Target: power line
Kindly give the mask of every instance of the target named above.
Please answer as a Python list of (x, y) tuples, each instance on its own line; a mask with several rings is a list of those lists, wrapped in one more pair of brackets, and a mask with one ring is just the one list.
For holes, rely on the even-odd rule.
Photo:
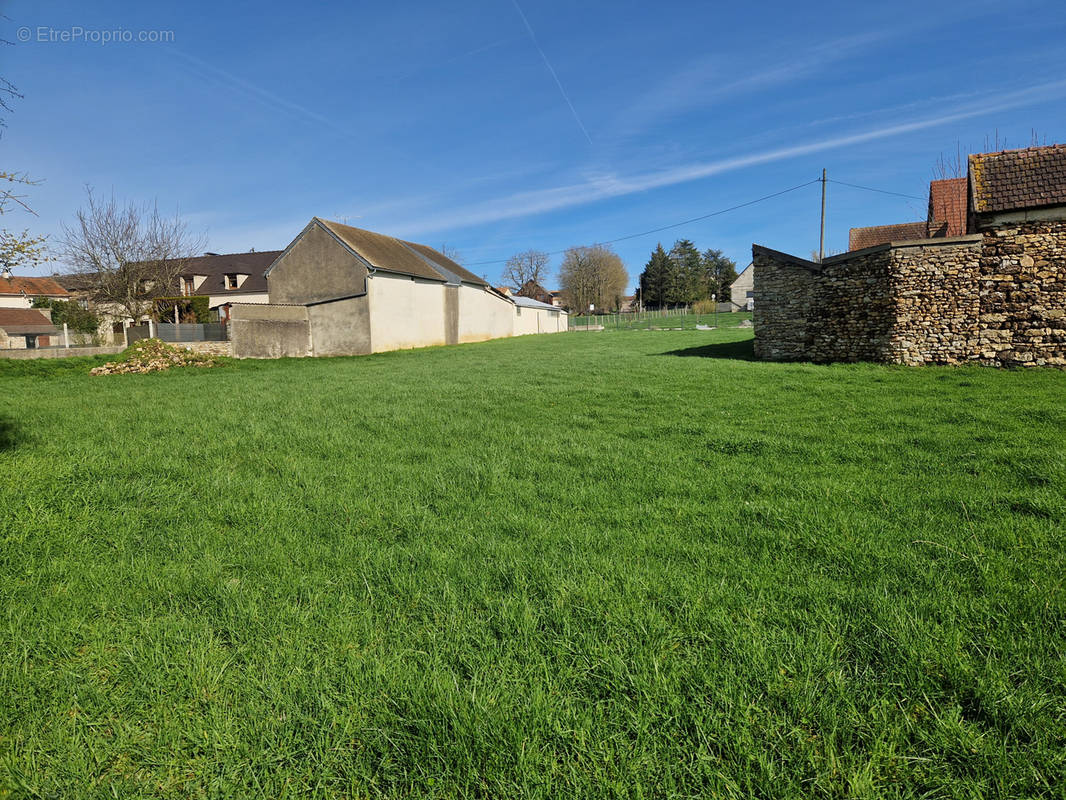
[(829, 179), (827, 182), (847, 186), (854, 188), (912, 199), (921, 200), (926, 200), (927, 198), (870, 187)]
[[(595, 243), (599, 245), (611, 244), (660, 232), (686, 225), (724, 214), (774, 198), (820, 182), (821, 177), (813, 180), (752, 200), (689, 219), (642, 232), (624, 235), (616, 238)], [(506, 259), (470, 262), (466, 266), (474, 266), (498, 264), (506, 264)], [(546, 253), (550, 256), (562, 254), (568, 251), (564, 249)]]

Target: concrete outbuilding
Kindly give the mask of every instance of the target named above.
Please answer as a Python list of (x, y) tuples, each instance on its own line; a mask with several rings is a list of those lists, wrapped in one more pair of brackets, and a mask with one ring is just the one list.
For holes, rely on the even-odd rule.
[(482, 279), (430, 247), (315, 217), (265, 271), (269, 302), (262, 305), (233, 304), (231, 315), (231, 336), (236, 357), (261, 357), (365, 354), (399, 349), (480, 341), (525, 333), (566, 331), (566, 313), (551, 307), (523, 309)]

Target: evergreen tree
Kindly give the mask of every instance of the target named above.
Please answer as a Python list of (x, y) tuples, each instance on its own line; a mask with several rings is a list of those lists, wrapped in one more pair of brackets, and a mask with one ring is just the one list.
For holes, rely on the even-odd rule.
[(668, 256), (672, 265), (671, 278), (665, 300), (666, 304), (672, 306), (691, 304), (700, 299), (700, 284), (703, 265), (699, 251), (688, 238), (676, 241)]
[(667, 254), (660, 242), (654, 251), (640, 276), (640, 299), (645, 308), (658, 308), (664, 305), (666, 292), (671, 265)]
[(701, 257), (703, 278), (706, 288), (705, 298), (709, 298), (712, 293), (716, 295), (719, 302), (729, 301), (729, 286), (738, 276), (735, 262), (724, 256), (721, 250), (707, 249)]

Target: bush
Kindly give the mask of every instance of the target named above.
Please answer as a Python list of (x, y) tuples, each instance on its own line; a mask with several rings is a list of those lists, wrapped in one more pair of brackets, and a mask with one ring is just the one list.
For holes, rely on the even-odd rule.
[(38, 298), (33, 303), (34, 308), (51, 310), (52, 323), (60, 329), (65, 322), (71, 331), (96, 335), (102, 319), (92, 312), (82, 307), (75, 301), (68, 301), (45, 298)]
[(709, 299), (703, 299), (695, 302), (692, 308), (694, 313), (698, 315), (704, 315), (712, 313), (716, 310), (717, 302)]
[(175, 322), (186, 322), (191, 317), (198, 323), (209, 323), (211, 315), (209, 304), (210, 300), (208, 296), (181, 296), (177, 297), (161, 297), (153, 301), (157, 319), (161, 319), (169, 314), (173, 316), (173, 310), (176, 305), (181, 320), (171, 320)]

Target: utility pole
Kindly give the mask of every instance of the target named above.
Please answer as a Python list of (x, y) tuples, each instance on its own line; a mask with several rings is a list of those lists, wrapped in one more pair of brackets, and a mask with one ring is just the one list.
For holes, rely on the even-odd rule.
[(826, 189), (827, 177), (826, 168), (823, 168), (821, 180), (822, 187), (821, 192), (821, 215), (820, 234), (819, 257), (819, 263), (823, 262), (824, 256), (825, 220), (826, 198)]

